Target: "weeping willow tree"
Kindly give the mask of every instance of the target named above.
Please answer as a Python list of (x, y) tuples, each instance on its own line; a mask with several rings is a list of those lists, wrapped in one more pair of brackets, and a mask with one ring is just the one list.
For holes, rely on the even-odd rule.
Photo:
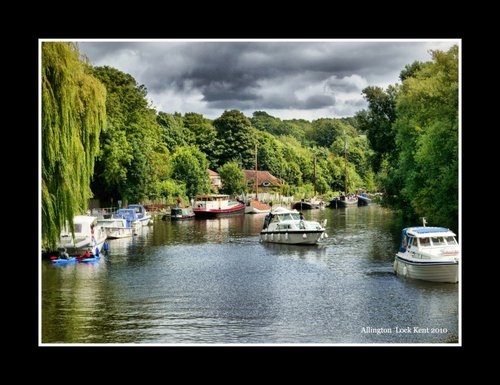
[(105, 123), (106, 111), (105, 105), (106, 91), (103, 85), (91, 75), (88, 66), (80, 60), (78, 48), (75, 43), (61, 42), (43, 42), (42, 47), (42, 179), (42, 247), (49, 250), (57, 247), (60, 231), (66, 220), (73, 226), (72, 217), (86, 211), (88, 199), (92, 196), (90, 184), (93, 174), (95, 158), (99, 150), (99, 135)]

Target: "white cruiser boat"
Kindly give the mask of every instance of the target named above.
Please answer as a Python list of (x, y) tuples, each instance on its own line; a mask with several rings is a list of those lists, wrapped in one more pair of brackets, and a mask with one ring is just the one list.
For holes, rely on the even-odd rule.
[(260, 234), (260, 238), (261, 242), (279, 243), (286, 244), (316, 244), (322, 239), (328, 237), (325, 231), (326, 218), (322, 224), (315, 221), (307, 221), (300, 218), (300, 213), (296, 210), (290, 210), (279, 206), (265, 217), (263, 228)]
[(413, 227), (403, 229), (399, 251), (397, 252), (394, 263), (395, 274), (410, 278), (436, 282), (445, 282), (454, 283), (458, 282), (459, 276), (458, 270), (460, 255), (459, 246), (454, 233), (448, 229), (440, 227), (427, 227)]
[(107, 238), (111, 239), (115, 239), (129, 237), (133, 236), (133, 229), (130, 223), (125, 219), (121, 217), (113, 217), (108, 219), (98, 219), (97, 224), (102, 227), (105, 232), (106, 232)]
[(136, 216), (142, 226), (146, 226), (150, 223), (151, 219), (151, 216), (147, 211), (143, 205), (139, 204), (129, 204), (127, 208), (135, 210), (136, 214)]
[(83, 255), (89, 248), (94, 255), (98, 255), (97, 249), (102, 250), (102, 247), (106, 238), (106, 232), (101, 227), (97, 225), (97, 217), (89, 216), (76, 216), (73, 218), (74, 230), (74, 239), (67, 223), (63, 230), (62, 229), (59, 247), (67, 249), (67, 253), (72, 256), (79, 255)]

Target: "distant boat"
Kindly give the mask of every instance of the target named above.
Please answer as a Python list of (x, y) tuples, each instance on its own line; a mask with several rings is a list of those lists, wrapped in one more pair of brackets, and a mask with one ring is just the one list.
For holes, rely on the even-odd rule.
[(357, 201), (358, 207), (363, 206), (367, 206), (371, 203), (371, 199), (369, 198), (367, 194), (363, 193), (362, 194), (358, 194), (357, 198), (359, 199)]
[(245, 213), (249, 214), (253, 214), (268, 213), (271, 211), (271, 206), (268, 204), (255, 200), (250, 200), (246, 203), (245, 212)]
[(330, 202), (329, 205), (330, 208), (344, 208), (358, 205), (358, 198), (356, 197), (347, 197), (343, 195), (342, 196), (333, 198)]
[(316, 202), (308, 201), (299, 201), (297, 202), (296, 202), (292, 205), (292, 209), (295, 209), (299, 211), (305, 210), (320, 209), (324, 208), (325, 204), (324, 201), (314, 201)]
[(83, 254), (89, 249), (94, 255), (98, 255), (106, 239), (106, 232), (101, 227), (97, 225), (97, 217), (91, 216), (76, 216), (73, 218), (74, 232), (74, 239), (67, 223), (61, 233), (59, 245), (60, 248), (65, 248), (67, 252), (70, 256), (78, 256)]
[(229, 201), (229, 195), (219, 194), (208, 194), (206, 195), (201, 195), (195, 196), (194, 211), (196, 218), (206, 219), (242, 215), (245, 213), (245, 205), (237, 201)]
[(403, 229), (401, 239), (399, 250), (396, 255), (393, 266), (395, 273), (400, 276), (427, 281), (455, 283), (459, 280), (458, 273), (458, 269), (460, 257), (459, 246), (455, 238), (455, 234), (448, 229), (440, 227), (412, 227)]
[(182, 208), (178, 207), (174, 207), (172, 208), (171, 209), (171, 214), (170, 216), (171, 220), (178, 220), (193, 219), (195, 218), (195, 214), (192, 207), (186, 207)]
[(129, 204), (128, 207), (130, 209), (134, 209), (137, 214), (137, 217), (140, 222), (142, 226), (144, 226), (148, 225), (151, 219), (151, 217), (143, 205), (139, 204)]

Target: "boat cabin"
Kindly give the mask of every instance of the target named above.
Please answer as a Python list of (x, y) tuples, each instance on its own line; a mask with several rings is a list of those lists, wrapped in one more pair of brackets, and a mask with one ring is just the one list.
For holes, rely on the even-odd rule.
[(433, 250), (440, 250), (446, 247), (457, 247), (458, 243), (453, 232), (448, 229), (439, 227), (416, 227), (412, 228), (407, 228), (403, 229), (399, 251), (403, 253), (412, 250), (423, 250), (432, 253)]
[(194, 207), (195, 209), (214, 210), (218, 210), (228, 208), (229, 199), (229, 195), (221, 194), (210, 194), (206, 195), (201, 195), (195, 196), (195, 200)]

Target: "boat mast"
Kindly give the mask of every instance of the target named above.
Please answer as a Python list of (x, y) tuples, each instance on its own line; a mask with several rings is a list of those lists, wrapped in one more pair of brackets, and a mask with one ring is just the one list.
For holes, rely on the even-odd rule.
[(348, 191), (347, 182), (347, 177), (348, 179), (347, 172), (347, 138), (344, 130), (344, 150), (345, 168), (345, 195), (347, 198), (347, 189)]
[(255, 145), (255, 187), (256, 199), (258, 202), (258, 175), (257, 158), (257, 142)]
[(314, 156), (314, 197), (316, 197), (316, 152), (314, 148), (313, 152)]

